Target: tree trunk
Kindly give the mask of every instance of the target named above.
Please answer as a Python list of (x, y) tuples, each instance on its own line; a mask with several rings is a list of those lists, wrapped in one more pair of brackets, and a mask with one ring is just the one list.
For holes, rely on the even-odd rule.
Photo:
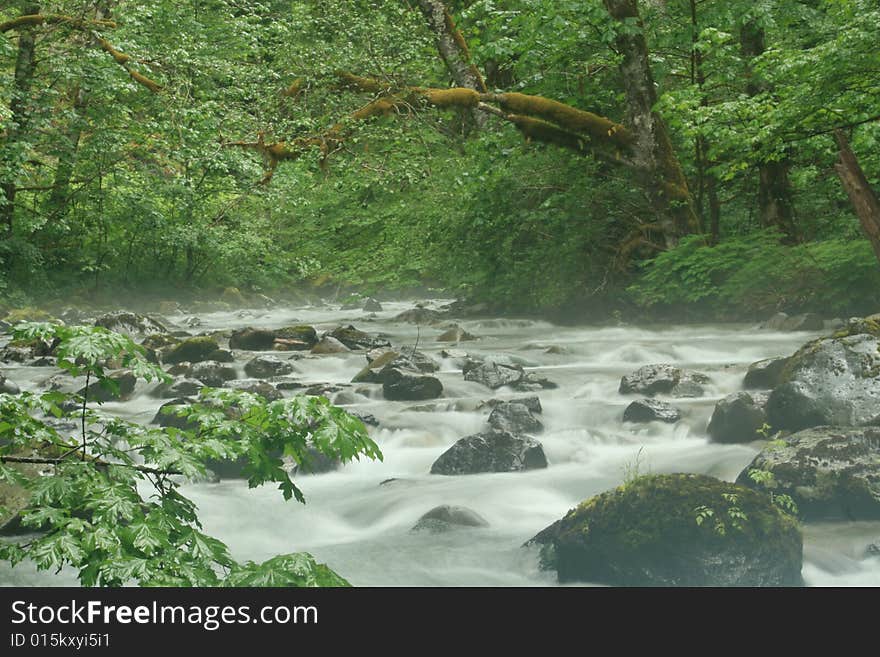
[(835, 169), (844, 189), (847, 193), (867, 238), (870, 242), (877, 258), (880, 262), (880, 201), (877, 194), (871, 187), (843, 131), (838, 130), (833, 134), (839, 150), (839, 161), (835, 165)]
[(672, 147), (665, 123), (653, 109), (657, 99), (655, 85), (649, 64), (647, 46), (638, 10), (637, 0), (604, 0), (607, 11), (619, 23), (634, 19), (641, 29), (634, 33), (630, 30), (621, 30), (616, 39), (617, 50), (624, 56), (620, 68), (628, 105), (628, 125), (637, 137), (633, 148), (634, 164), (645, 178), (667, 247), (674, 247), (681, 237), (698, 230), (698, 220), (694, 210), (692, 197), (679, 161)]
[[(30, 116), (29, 105), (29, 97), (35, 66), (35, 31), (31, 27), (20, 29), (15, 68), (12, 96), (10, 103), (11, 120), (7, 131), (6, 146), (14, 148), (20, 137), (25, 134)], [(7, 173), (7, 179), (0, 184), (5, 201), (0, 206), (0, 224), (5, 225), (7, 234), (12, 236), (14, 228), (14, 213), (15, 207), (17, 166), (12, 166)], [(28, 5), (24, 10), (25, 15), (40, 13), (38, 5)]]
[[(758, 201), (761, 224), (766, 227), (775, 227), (786, 237), (786, 241), (793, 242), (799, 241), (798, 233), (795, 222), (795, 216), (791, 186), (788, 174), (789, 170), (789, 162), (787, 158), (779, 161), (765, 161), (758, 166), (759, 180)], [(765, 52), (765, 34), (763, 28), (752, 18), (743, 24), (740, 31), (741, 50), (749, 67), (750, 61)], [(746, 90), (750, 96), (754, 96), (766, 90), (765, 86), (755, 79), (753, 74), (749, 69)]]
[[(471, 60), (467, 44), (461, 33), (456, 27), (442, 0), (419, 0), (418, 4), (428, 23), (430, 29), (434, 35), (437, 49), (456, 86), (473, 90), (485, 94), (487, 89), (483, 79)], [(484, 129), (487, 123), (486, 114), (472, 109), (470, 113), (474, 124), (479, 129)]]
[(46, 203), (46, 212), (53, 219), (63, 218), (67, 213), (69, 207), (70, 189), (70, 184), (76, 164), (79, 144), (82, 132), (79, 114), (85, 107), (85, 93), (77, 84), (71, 92), (75, 117), (73, 126), (69, 128), (65, 141), (58, 155), (58, 161), (51, 191)]

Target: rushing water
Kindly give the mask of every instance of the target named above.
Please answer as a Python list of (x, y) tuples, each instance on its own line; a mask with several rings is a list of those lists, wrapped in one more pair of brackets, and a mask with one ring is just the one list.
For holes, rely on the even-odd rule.
[[(367, 332), (384, 334), (396, 345), (417, 348), (441, 361), (444, 398), (430, 402), (388, 402), (382, 398), (380, 385), (355, 384), (336, 394), (334, 402), (375, 415), (381, 426), (369, 430), (384, 454), (384, 462), (357, 461), (332, 473), (299, 477), (297, 482), (307, 496), (307, 504), (285, 503), (272, 485), (250, 491), (242, 481), (187, 485), (184, 492), (197, 502), (206, 531), (224, 540), (238, 559), (263, 560), (281, 552), (309, 551), (356, 585), (475, 586), (555, 586), (555, 574), (538, 570), (536, 551), (519, 546), (583, 499), (620, 484), (626, 471), (703, 473), (732, 481), (760, 449), (760, 444), (722, 445), (708, 442), (705, 429), (716, 400), (738, 389), (747, 366), (758, 359), (792, 353), (813, 334), (758, 331), (748, 325), (561, 327), (543, 321), (504, 319), (463, 321), (460, 326), (481, 338), (456, 347), (478, 355), (503, 354), (560, 385), (557, 389), (540, 392), (545, 430), (540, 436), (550, 465), (546, 470), (448, 477), (428, 474), (433, 461), (459, 438), (485, 429), (487, 411), (475, 410), (482, 400), (522, 396), (466, 382), (452, 361), (440, 358), (440, 351), (451, 346), (434, 341), (441, 329), (391, 322), (392, 317), (412, 304), (390, 303), (371, 320), (360, 311), (340, 311), (333, 307), (290, 308), (249, 314), (232, 312), (201, 315), (201, 331), (249, 326), (276, 327), (305, 322), (321, 330), (350, 323)], [(808, 585), (880, 585), (880, 558), (865, 558), (865, 546), (880, 538), (880, 523), (830, 523), (805, 526), (804, 578)], [(644, 364), (666, 362), (707, 373), (713, 379), (704, 398), (674, 400), (684, 417), (676, 424), (624, 425), (621, 413), (632, 398), (617, 393), (620, 377)], [(347, 383), (366, 363), (362, 353), (317, 356), (307, 355), (294, 360), (298, 378), (307, 383)], [(473, 508), (491, 524), (488, 528), (460, 529), (441, 534), (409, 531), (423, 513), (442, 503)], [(161, 402), (146, 395), (149, 385), (144, 386), (131, 402), (105, 404), (104, 410), (140, 421), (149, 422)], [(50, 580), (25, 568), (0, 568), (0, 582), (19, 584), (73, 583), (71, 573)], [(24, 388), (36, 390), (49, 375), (47, 368), (17, 368), (7, 374)], [(561, 347), (562, 354), (545, 353), (549, 346)], [(433, 411), (412, 408), (428, 404)], [(181, 323), (183, 314), (168, 319)]]

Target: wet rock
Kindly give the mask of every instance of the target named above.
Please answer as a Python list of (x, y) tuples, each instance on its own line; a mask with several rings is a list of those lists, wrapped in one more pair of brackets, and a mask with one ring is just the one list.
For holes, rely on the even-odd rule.
[(665, 402), (652, 399), (642, 399), (632, 402), (625, 410), (623, 416), (623, 422), (644, 423), (658, 421), (668, 423), (676, 423), (682, 418), (680, 410)]
[(547, 467), (547, 462), (541, 443), (530, 437), (501, 431), (490, 431), (465, 437), (458, 441), (438, 458), (431, 467), (431, 474), (450, 475), (472, 474), (487, 472), (513, 472)]
[(198, 424), (186, 417), (178, 416), (175, 412), (175, 407), (184, 406), (194, 403), (195, 399), (185, 398), (177, 398), (162, 404), (151, 422), (162, 427), (173, 427), (182, 430), (193, 430), (198, 429)]
[(402, 312), (393, 318), (394, 321), (423, 325), (428, 325), (437, 322), (443, 318), (443, 314), (435, 310), (425, 308), (417, 307)]
[(27, 363), (28, 366), (33, 367), (53, 367), (57, 365), (57, 358), (50, 356), (40, 356)]
[(232, 333), (229, 344), (230, 348), (251, 351), (265, 351), (272, 350), (276, 336), (275, 332), (267, 329), (257, 329), (249, 327), (243, 329), (237, 330)]
[(259, 379), (264, 379), (289, 374), (294, 372), (294, 367), (289, 361), (285, 361), (273, 356), (257, 356), (244, 365), (244, 371), (248, 376)]
[(297, 474), (320, 474), (334, 471), (340, 468), (342, 464), (339, 460), (331, 458), (320, 452), (315, 448), (310, 446), (306, 448), (303, 462), (299, 464), (294, 465), (293, 472)]
[(8, 345), (0, 353), (0, 361), (9, 363), (14, 362), (23, 363), (34, 357), (33, 354), (33, 350), (29, 347)]
[(389, 349), (371, 350), (367, 355), (368, 364), (352, 378), (352, 382), (364, 382), (381, 383), (380, 373), (384, 367), (396, 361), (400, 356), (399, 352)]
[(225, 382), (236, 378), (237, 374), (236, 369), (232, 366), (214, 361), (204, 361), (204, 362), (192, 364), (187, 370), (186, 375), (190, 378), (196, 379), (202, 382), (206, 387), (223, 387)]
[(197, 317), (193, 316), (184, 319), (182, 323), (186, 326), (190, 328), (199, 328), (202, 324), (202, 320)]
[(771, 502), (769, 497), (749, 489), (702, 475), (686, 474), (643, 476), (626, 485), (587, 500), (528, 542), (542, 545), (542, 566), (557, 570), (559, 582), (589, 582), (623, 586), (797, 586), (802, 584), (802, 537), (795, 521), (782, 513)]
[(521, 366), (511, 366), (490, 361), (481, 363), (470, 361), (463, 366), (464, 379), (482, 384), (492, 389), (496, 389), (506, 386), (512, 386), (521, 380), (524, 372)]
[(167, 328), (156, 320), (147, 316), (125, 311), (117, 311), (102, 315), (95, 320), (95, 326), (105, 328), (126, 335), (135, 339), (142, 338), (154, 333), (165, 334), (169, 332)]
[(90, 401), (105, 402), (129, 399), (135, 388), (137, 377), (130, 371), (126, 370), (122, 370), (109, 374), (108, 379), (114, 383), (114, 388), (102, 386), (100, 382), (96, 381), (92, 383), (86, 388), (84, 387), (77, 392), (78, 395), (87, 397)]
[[(306, 351), (312, 348), (318, 341), (317, 332), (313, 326), (305, 325), (295, 325), (282, 328), (275, 332), (275, 348), (280, 350), (293, 351)], [(283, 350), (278, 348), (283, 346)]]
[(491, 427), (499, 431), (514, 433), (537, 433), (543, 431), (543, 425), (526, 405), (516, 401), (498, 403), (489, 415), (488, 422)]
[(155, 388), (151, 394), (152, 397), (161, 398), (176, 398), (196, 396), (204, 386), (203, 382), (193, 379), (185, 379), (176, 380), (170, 384), (161, 384)]
[(880, 539), (874, 543), (868, 545), (865, 551), (865, 557), (880, 557)]
[(279, 400), (283, 398), (283, 394), (274, 386), (267, 382), (260, 381), (258, 382), (253, 382), (234, 384), (230, 381), (230, 385), (233, 389), (257, 395), (270, 402)]
[(707, 432), (714, 442), (727, 443), (741, 443), (748, 442), (767, 437), (761, 432), (766, 423), (766, 415), (765, 408), (768, 398), (766, 394), (742, 392), (738, 392), (729, 395), (717, 403), (707, 428)]
[(309, 396), (322, 396), (328, 398), (334, 393), (340, 392), (343, 388), (337, 385), (326, 383), (321, 383), (319, 384), (313, 384), (308, 386), (303, 392), (304, 395)]
[(330, 336), (334, 338), (351, 350), (370, 349), (374, 349), (380, 347), (390, 347), (390, 342), (386, 339), (378, 337), (374, 337), (350, 325), (346, 327), (338, 327), (331, 332)]
[(880, 428), (817, 427), (804, 430), (768, 444), (740, 474), (737, 483), (764, 491), (790, 495), (797, 505), (800, 515), (807, 520), (828, 519), (859, 520), (880, 520)]
[(331, 336), (325, 334), (318, 343), (311, 348), (311, 353), (321, 355), (341, 353), (345, 353), (350, 351), (350, 349), (338, 340)]
[(0, 374), (0, 393), (5, 394), (16, 395), (20, 394), (20, 389), (18, 385), (4, 376)]
[(223, 363), (231, 363), (235, 362), (235, 356), (231, 351), (223, 349), (218, 349), (208, 354), (207, 360), (217, 361)]
[(769, 389), (775, 387), (781, 383), (782, 374), (789, 360), (786, 356), (758, 361), (750, 365), (743, 381), (743, 387), (746, 389)]
[(536, 396), (530, 396), (528, 397), (522, 397), (506, 400), (491, 399), (480, 405), (482, 406), (487, 406), (494, 409), (498, 406), (509, 403), (514, 403), (524, 405), (532, 414), (541, 414), (543, 411), (540, 399)]
[(378, 427), (380, 423), (376, 417), (372, 414), (363, 411), (353, 410), (346, 411), (351, 415), (361, 420), (364, 424), (369, 426)]
[(211, 355), (219, 350), (219, 346), (215, 338), (205, 336), (199, 336), (183, 340), (176, 345), (162, 352), (162, 362), (174, 364), (184, 362), (196, 363), (210, 360)]
[(819, 331), (824, 329), (824, 320), (818, 315), (814, 313), (807, 313), (790, 316), (785, 313), (781, 312), (774, 315), (760, 326), (761, 328), (769, 330), (786, 331)]
[(470, 341), (478, 339), (477, 337), (469, 333), (460, 327), (456, 325), (444, 332), (436, 338), (436, 342), (453, 342), (457, 343), (463, 341)]
[(636, 393), (652, 397), (657, 394), (671, 394), (678, 397), (693, 397), (703, 395), (702, 385), (709, 383), (709, 378), (701, 373), (681, 369), (669, 364), (654, 364), (644, 366), (632, 373), (621, 378), (619, 389), (620, 394)]
[(466, 351), (457, 349), (445, 349), (440, 352), (441, 357), (445, 358), (454, 359), (464, 359), (468, 358), (468, 354)]
[(387, 400), (396, 401), (412, 401), (439, 398), (443, 393), (443, 386), (439, 379), (431, 376), (411, 373), (405, 370), (394, 368), (384, 368), (382, 372), (383, 382), (383, 395)]
[(380, 302), (375, 299), (369, 296), (364, 302), (362, 309), (366, 312), (381, 312), (383, 308)]
[(775, 428), (794, 431), (815, 426), (864, 426), (880, 424), (880, 338), (866, 333), (839, 337), (820, 338), (805, 345), (790, 359), (781, 376), (782, 383), (771, 392), (767, 407), (768, 422)]
[(432, 533), (440, 533), (449, 531), (459, 527), (488, 527), (489, 523), (484, 518), (474, 511), (465, 507), (446, 505), (439, 505), (421, 516), (411, 531), (428, 531)]

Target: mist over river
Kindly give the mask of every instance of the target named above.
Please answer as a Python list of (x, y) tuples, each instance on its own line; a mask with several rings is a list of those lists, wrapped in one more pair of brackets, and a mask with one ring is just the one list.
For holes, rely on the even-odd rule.
[[(272, 484), (251, 491), (243, 480), (184, 485), (184, 492), (197, 503), (205, 531), (227, 542), (235, 558), (261, 561), (279, 553), (308, 551), (357, 586), (556, 586), (556, 572), (539, 571), (537, 549), (520, 547), (527, 540), (583, 500), (622, 483), (626, 470), (657, 473), (694, 472), (732, 481), (760, 450), (761, 442), (728, 446), (710, 442), (705, 430), (716, 401), (739, 388), (748, 365), (760, 359), (791, 354), (816, 333), (761, 331), (750, 325), (558, 326), (544, 321), (502, 318), (459, 321), (459, 326), (480, 339), (452, 345), (435, 341), (443, 328), (390, 321), (412, 303), (389, 302), (371, 319), (361, 310), (339, 310), (337, 305), (199, 314), (198, 333), (249, 326), (274, 328), (296, 324), (312, 324), (319, 332), (350, 323), (372, 335), (381, 334), (398, 347), (417, 348), (440, 362), (444, 397), (426, 402), (394, 402), (383, 399), (381, 385), (348, 383), (366, 363), (363, 352), (323, 355), (268, 352), (285, 360), (292, 355), (296, 378), (303, 382), (346, 385), (330, 399), (346, 408), (375, 415), (380, 425), (368, 429), (384, 454), (383, 462), (357, 461), (327, 474), (299, 476), (296, 481), (307, 497), (307, 505), (284, 501)], [(453, 360), (441, 358), (440, 351), (453, 347), (481, 357), (502, 354), (559, 386), (539, 393), (544, 431), (535, 437), (543, 444), (549, 468), (515, 473), (446, 476), (429, 474), (432, 463), (459, 438), (485, 430), (488, 410), (477, 408), (482, 401), (525, 396), (503, 388), (494, 392), (479, 383), (466, 381)], [(804, 580), (811, 586), (880, 585), (880, 557), (865, 557), (866, 546), (880, 538), (880, 521), (804, 524)], [(622, 422), (623, 409), (636, 397), (617, 392), (621, 376), (650, 363), (668, 363), (705, 373), (712, 379), (703, 398), (672, 400), (684, 415), (676, 424)], [(443, 533), (409, 531), (423, 514), (442, 503), (472, 508), (490, 523), (487, 528), (462, 528)], [(147, 394), (154, 385), (141, 382), (131, 401), (106, 403), (102, 410), (144, 423), (151, 421), (162, 401)], [(77, 583), (73, 573), (50, 574), (0, 565), (0, 583), (24, 585)], [(22, 389), (36, 391), (56, 369), (23, 367), (13, 363), (3, 369)], [(255, 353), (235, 352), (241, 378), (243, 365)], [(170, 323), (184, 328), (185, 314), (167, 316)]]

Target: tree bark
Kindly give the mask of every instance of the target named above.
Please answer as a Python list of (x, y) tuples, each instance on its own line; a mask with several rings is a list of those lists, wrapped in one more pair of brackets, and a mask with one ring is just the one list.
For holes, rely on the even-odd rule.
[(640, 29), (634, 33), (631, 29), (619, 31), (615, 44), (623, 59), (620, 68), (628, 105), (628, 125), (637, 138), (633, 148), (634, 164), (644, 177), (667, 247), (674, 247), (680, 238), (698, 230), (699, 221), (694, 210), (693, 199), (679, 161), (672, 147), (665, 122), (654, 110), (657, 99), (655, 85), (649, 64), (647, 46), (636, 0), (604, 0), (605, 7), (613, 19), (621, 23), (635, 23)]
[[(788, 173), (790, 168), (788, 158), (780, 160), (763, 161), (758, 168), (759, 180), (758, 201), (761, 224), (765, 227), (776, 227), (785, 237), (787, 242), (798, 242), (799, 238), (796, 225), (792, 191)], [(740, 43), (742, 53), (750, 68), (750, 61), (766, 52), (764, 29), (752, 18), (743, 24), (740, 31)], [(751, 97), (767, 90), (749, 69), (747, 75), (746, 91)]]
[(851, 202), (865, 234), (872, 246), (879, 263), (880, 261), (880, 201), (877, 194), (871, 187), (843, 131), (838, 130), (833, 134), (839, 150), (839, 160), (835, 165), (836, 172)]
[[(473, 90), (485, 94), (487, 89), (483, 78), (472, 62), (466, 41), (455, 25), (451, 16), (442, 0), (419, 0), (418, 4), (434, 36), (437, 49), (456, 86)], [(485, 114), (472, 109), (470, 113), (474, 123), (478, 129), (484, 129), (488, 120)]]
[[(25, 134), (30, 116), (29, 99), (35, 64), (35, 36), (33, 28), (29, 26), (21, 28), (15, 67), (12, 97), (10, 103), (11, 119), (6, 138), (6, 146), (14, 148), (19, 139)], [(4, 225), (9, 237), (14, 233), (14, 213), (15, 207), (17, 166), (7, 172), (7, 179), (0, 184), (5, 201), (0, 207), (0, 224)], [(38, 5), (30, 5), (25, 8), (25, 15), (36, 14), (40, 11)]]

